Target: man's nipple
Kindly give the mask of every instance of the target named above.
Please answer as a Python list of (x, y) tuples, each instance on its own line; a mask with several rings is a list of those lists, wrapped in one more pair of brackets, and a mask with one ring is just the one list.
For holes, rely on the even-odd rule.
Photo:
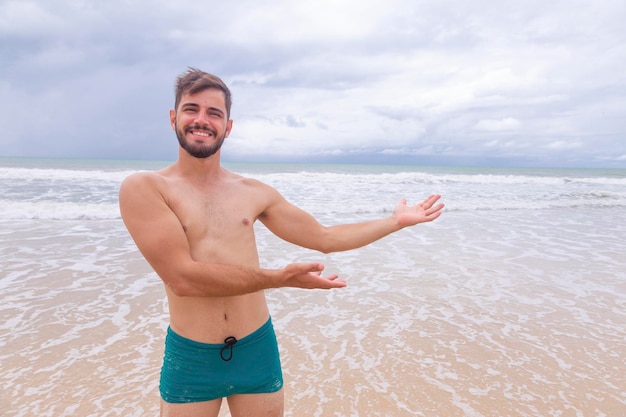
[(242, 224), (245, 226), (247, 226), (251, 223), (250, 222), (247, 218), (243, 218), (242, 220)]

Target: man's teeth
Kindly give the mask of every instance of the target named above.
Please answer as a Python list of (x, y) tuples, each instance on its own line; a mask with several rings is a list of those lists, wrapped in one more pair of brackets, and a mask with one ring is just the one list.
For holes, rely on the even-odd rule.
[(192, 131), (192, 134), (200, 136), (208, 137), (209, 135), (209, 133), (204, 131)]

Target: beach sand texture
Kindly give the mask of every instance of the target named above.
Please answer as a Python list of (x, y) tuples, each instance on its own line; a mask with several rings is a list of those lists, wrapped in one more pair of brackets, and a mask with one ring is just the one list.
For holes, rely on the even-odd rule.
[[(284, 243), (259, 226), (258, 241), (262, 265), (271, 268), (302, 260), (323, 260), (329, 273), (337, 272), (348, 281), (348, 288), (329, 292), (280, 289), (267, 292), (279, 343), (285, 375), (286, 416), (626, 416), (626, 208), (575, 206), (503, 210), (455, 209), (448, 199), (449, 208), (437, 222), (402, 231), (368, 247), (349, 252), (323, 255)], [(5, 219), (0, 222), (0, 369), (0, 410), (5, 417), (58, 416), (158, 416), (158, 382), (167, 318), (163, 286), (136, 250), (118, 216), (31, 219)], [(325, 223), (369, 219), (381, 213), (341, 210), (318, 213)], [(303, 202), (314, 208), (315, 200)], [(220, 415), (230, 415), (225, 406)]]
[[(328, 271), (337, 271), (349, 281), (349, 287), (340, 291), (271, 290), (268, 296), (283, 354), (287, 416), (337, 416), (620, 416), (626, 411), (626, 375), (622, 359), (626, 356), (624, 253), (626, 232), (624, 226), (595, 217), (593, 232), (582, 239), (576, 223), (555, 232), (529, 216), (506, 216), (495, 240), (488, 226), (481, 230), (482, 215), (447, 213), (447, 219), (416, 231), (405, 231), (361, 250), (325, 256)], [(2, 225), (1, 229), (3, 266), (1, 316), (2, 409), (6, 416), (141, 416), (158, 414), (158, 374), (167, 315), (161, 283), (134, 249), (119, 221), (101, 221), (94, 223), (69, 222)], [(280, 242), (261, 230), (258, 237), (268, 267), (299, 259), (321, 259), (320, 255)]]

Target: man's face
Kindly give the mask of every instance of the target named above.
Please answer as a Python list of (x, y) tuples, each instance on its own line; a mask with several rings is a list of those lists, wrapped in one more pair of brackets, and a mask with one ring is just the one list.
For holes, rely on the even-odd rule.
[(186, 94), (182, 96), (178, 109), (170, 111), (170, 119), (172, 127), (176, 133), (180, 146), (192, 156), (198, 158), (207, 158), (217, 153), (220, 149), (225, 139), (229, 135), (232, 125), (232, 121), (228, 120), (223, 92), (216, 89), (208, 89), (192, 95)]

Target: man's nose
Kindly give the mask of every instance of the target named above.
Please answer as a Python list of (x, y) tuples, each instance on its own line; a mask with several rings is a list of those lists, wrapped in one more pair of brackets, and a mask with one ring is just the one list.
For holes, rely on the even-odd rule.
[(208, 124), (209, 116), (204, 112), (197, 112), (195, 119), (195, 122), (198, 123)]

